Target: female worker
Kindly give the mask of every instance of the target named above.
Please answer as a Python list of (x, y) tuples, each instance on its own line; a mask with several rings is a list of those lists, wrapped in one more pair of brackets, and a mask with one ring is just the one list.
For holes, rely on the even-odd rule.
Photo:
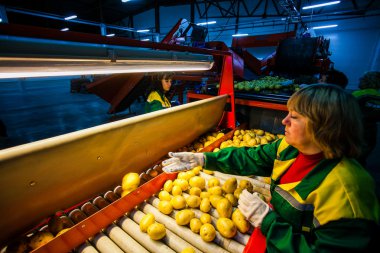
[(150, 112), (160, 110), (162, 109), (171, 107), (171, 103), (170, 102), (165, 95), (170, 89), (171, 87), (171, 83), (173, 75), (172, 73), (158, 73), (152, 77), (152, 85), (148, 92), (148, 95), (147, 100), (145, 104), (145, 112)]
[[(238, 207), (254, 227), (259, 227), (266, 238), (266, 252), (365, 252), (376, 233), (380, 217), (380, 207), (375, 195), (373, 179), (354, 158), (360, 154), (362, 128), (360, 118), (360, 110), (354, 97), (335, 85), (321, 84), (313, 84), (298, 91), (292, 95), (287, 104), (289, 112), (282, 122), (285, 126), (285, 137), (275, 142), (251, 148), (236, 148), (232, 147), (209, 153), (170, 153), (171, 158), (163, 162), (165, 172), (185, 170), (200, 165), (209, 170), (216, 170), (231, 174), (267, 176), (271, 176), (271, 208), (255, 194), (245, 191), (240, 195)], [(250, 238), (249, 244), (255, 245)]]

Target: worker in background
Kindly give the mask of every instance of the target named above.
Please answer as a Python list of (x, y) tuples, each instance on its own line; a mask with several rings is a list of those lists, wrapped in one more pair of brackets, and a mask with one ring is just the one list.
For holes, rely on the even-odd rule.
[(339, 86), (344, 89), (345, 89), (348, 83), (348, 79), (346, 75), (342, 72), (335, 69), (330, 69), (325, 73), (321, 74), (319, 81), (319, 83), (323, 83), (334, 84)]
[(147, 100), (145, 104), (145, 111), (146, 113), (155, 111), (171, 107), (171, 104), (165, 94), (170, 90), (172, 83), (171, 85), (173, 74), (174, 73), (170, 73), (164, 72), (166, 73), (158, 73), (152, 76), (152, 83), (150, 89), (148, 89), (147, 98)]
[(380, 120), (380, 71), (372, 71), (364, 74), (359, 80), (359, 90), (357, 90), (352, 93), (357, 99), (360, 107), (362, 111), (363, 118), (363, 123), (365, 131), (364, 134), (365, 144), (366, 144), (362, 153), (358, 160), (364, 166), (368, 165), (367, 164), (366, 160), (376, 146), (377, 132), (377, 124)]
[(173, 172), (191, 169), (196, 166), (202, 166), (206, 169), (220, 171), (225, 173), (248, 176), (253, 175), (271, 177), (271, 200), (269, 204), (263, 201), (256, 192), (252, 194), (245, 190), (240, 195), (238, 208), (255, 228), (244, 252), (256, 252), (265, 242), (261, 237), (266, 236), (266, 252), (366, 252), (376, 236), (380, 218), (380, 207), (376, 197), (374, 181), (368, 173), (354, 158), (359, 157), (362, 140), (362, 127), (359, 107), (354, 97), (339, 87), (327, 84), (312, 84), (294, 93), (287, 102), (289, 112), (282, 122), (285, 127), (285, 137), (269, 144), (246, 148), (228, 147), (217, 152), (195, 153), (188, 152), (168, 153), (172, 158), (163, 161), (163, 171)]

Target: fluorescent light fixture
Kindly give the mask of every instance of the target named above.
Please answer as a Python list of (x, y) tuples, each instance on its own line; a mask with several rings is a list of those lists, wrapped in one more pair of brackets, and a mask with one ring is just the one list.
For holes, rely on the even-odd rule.
[(301, 8), (305, 10), (307, 9), (318, 8), (320, 7), (332, 5), (338, 4), (342, 1), (331, 1), (333, 2), (329, 2), (318, 4), (307, 6)]
[(113, 33), (105, 35), (108, 37), (112, 37), (116, 35)]
[(62, 28), (61, 31), (68, 31), (70, 29), (66, 27), (64, 28)]
[(234, 34), (231, 36), (236, 37), (242, 37), (247, 36), (249, 35), (245, 33), (243, 34)]
[(66, 20), (70, 20), (78, 18), (77, 17), (77, 15), (73, 15), (63, 18)]
[(203, 71), (211, 69), (214, 63), (212, 55), (199, 54), (184, 52), (175, 52), (164, 50), (153, 50), (150, 48), (139, 48), (124, 46), (119, 46), (91, 43), (50, 40), (0, 35), (0, 78), (13, 78), (55, 76), (88, 75), (97, 74), (136, 73), (153, 72), (176, 71)]
[(216, 24), (216, 21), (207, 21), (209, 22), (205, 22), (197, 23), (196, 25), (200, 26), (205, 25)]
[(150, 39), (146, 38), (147, 39), (143, 39), (140, 41), (150, 41)]
[(121, 2), (126, 3), (124, 2), (129, 2), (131, 0), (121, 0)]
[(175, 71), (203, 71), (211, 69), (213, 65), (213, 61), (209, 61), (153, 60), (118, 60), (114, 62), (107, 60), (79, 59), (62, 59), (40, 58), (20, 58), (0, 57), (0, 79), (7, 78), (45, 77), (52, 76), (63, 76), (80, 75), (103, 74), (132, 73), (154, 72)]
[(140, 29), (142, 30), (137, 30), (138, 33), (143, 33), (151, 31), (148, 29)]
[(315, 29), (320, 29), (331, 28), (339, 26), (336, 24), (332, 25), (330, 25), (320, 26), (312, 27), (312, 29), (317, 30)]
[(0, 18), (0, 24), (2, 22), (2, 18)]

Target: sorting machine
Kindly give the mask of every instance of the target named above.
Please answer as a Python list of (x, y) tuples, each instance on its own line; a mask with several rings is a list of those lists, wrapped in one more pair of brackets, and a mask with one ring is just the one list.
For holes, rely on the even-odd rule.
[[(166, 217), (161, 220), (167, 227), (168, 239), (160, 242), (149, 240), (143, 235), (141, 240), (134, 237), (139, 231), (137, 224), (143, 212), (157, 212), (153, 195), (159, 191), (166, 180), (176, 178), (175, 174), (163, 174), (159, 164), (169, 151), (174, 151), (190, 143), (206, 132), (215, 129), (236, 129), (235, 120), (232, 68), (232, 60), (230, 54), (223, 52), (218, 52), (224, 59), (223, 69), (220, 80), (221, 87), (218, 96), (207, 99), (74, 132), (51, 138), (6, 149), (0, 151), (0, 246), (5, 246), (21, 236), (45, 229), (51, 215), (59, 213), (70, 226), (68, 230), (33, 252), (123, 252), (178, 252), (186, 245), (191, 245), (199, 252), (228, 252), (242, 252), (248, 236), (239, 237), (229, 240), (217, 236), (213, 243), (206, 243), (186, 228), (174, 228), (172, 218)], [(122, 58), (125, 47), (139, 47), (139, 56), (143, 56), (140, 43), (118, 38), (113, 39), (76, 33), (62, 33), (57, 31), (6, 24), (0, 26), (0, 30), (2, 34), (1, 47), (0, 77), (21, 77), (27, 73), (35, 77), (37, 70), (45, 70), (44, 74), (52, 76), (56, 73), (60, 73), (62, 66), (74, 70), (82, 69), (76, 59), (57, 61), (57, 56), (64, 58), (66, 51), (59, 47), (43, 47), (57, 43), (72, 50), (78, 58), (90, 53), (96, 53), (98, 58), (108, 58), (107, 50), (98, 51), (94, 48), (111, 49)], [(134, 192), (120, 198), (120, 181), (127, 172), (138, 172), (143, 182)], [(174, 46), (169, 53), (179, 65), (192, 57), (191, 49), (184, 55), (172, 53), (184, 48)], [(143, 44), (149, 50), (147, 54), (155, 59), (158, 53), (163, 58), (161, 52), (169, 50), (153, 43)], [(104, 63), (104, 59), (102, 64), (82, 66), (87, 71), (91, 71), (91, 66), (100, 69), (114, 69), (113, 63)], [(37, 45), (18, 48), (25, 41)], [(57, 64), (50, 68), (46, 66), (46, 62)], [(211, 51), (205, 50), (204, 55), (209, 55)], [(131, 63), (128, 67), (139, 69)], [(203, 57), (195, 57), (198, 62)]]

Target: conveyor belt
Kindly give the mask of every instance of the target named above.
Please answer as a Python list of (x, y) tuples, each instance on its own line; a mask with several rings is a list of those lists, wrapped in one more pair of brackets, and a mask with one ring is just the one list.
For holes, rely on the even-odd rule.
[(206, 132), (217, 127), (224, 112), (227, 95), (216, 97), (122, 120), (83, 130), (3, 150), (0, 150), (0, 196), (1, 202), (0, 217), (8, 217), (0, 220), (0, 228), (8, 228), (0, 230), (0, 245), (31, 229), (43, 219), (59, 210), (65, 209), (82, 202), (110, 189), (119, 183), (123, 175), (129, 172), (143, 172), (168, 153), (186, 145)]
[[(188, 226), (179, 226), (174, 219), (176, 211), (173, 211), (170, 216), (161, 213), (157, 208), (159, 200), (156, 196), (167, 179), (174, 179), (176, 175), (173, 174), (169, 175), (162, 173), (141, 186), (130, 194), (120, 199), (112, 200), (119, 196), (113, 192), (106, 197), (98, 197), (90, 201), (79, 208), (70, 212), (69, 217), (76, 225), (66, 232), (44, 246), (37, 249), (33, 252), (67, 252), (69, 247), (75, 244), (73, 243), (77, 238), (76, 234), (86, 233), (85, 228), (88, 224), (90, 219), (99, 223), (100, 217), (104, 216), (108, 217), (111, 222), (105, 225), (103, 229), (99, 230), (93, 235), (89, 237), (83, 237), (81, 245), (75, 247), (72, 251), (81, 253), (94, 252), (180, 252), (187, 247), (191, 247), (197, 252), (217, 252), (224, 253), (229, 252), (238, 253), (243, 252), (245, 245), (248, 241), (252, 229), (246, 234), (237, 233), (235, 237), (231, 239), (227, 239), (223, 237), (217, 231), (217, 236), (211, 243), (203, 241), (199, 235), (192, 232)], [(162, 239), (158, 241), (151, 240), (147, 234), (140, 231), (139, 222), (143, 216), (148, 213), (152, 213), (155, 217), (157, 222), (164, 224), (166, 228), (166, 236)], [(253, 185), (265, 194), (269, 194), (269, 185), (256, 179), (238, 176), (236, 180), (246, 179), (250, 180)], [(200, 176), (204, 178), (207, 182), (210, 178), (216, 176), (220, 181), (222, 185), (231, 175), (216, 172), (213, 176), (201, 172)], [(113, 220), (112, 213), (114, 208), (130, 210), (117, 219)], [(216, 228), (216, 221), (219, 215), (214, 208), (209, 213), (212, 217), (212, 223)], [(136, 208), (132, 208), (136, 196), (143, 197), (147, 197)], [(202, 213), (199, 209), (192, 209), (195, 213), (195, 217), (199, 218)], [(62, 247), (63, 243), (67, 246)], [(82, 230), (80, 233), (76, 230)], [(153, 195), (151, 191), (155, 191)]]

